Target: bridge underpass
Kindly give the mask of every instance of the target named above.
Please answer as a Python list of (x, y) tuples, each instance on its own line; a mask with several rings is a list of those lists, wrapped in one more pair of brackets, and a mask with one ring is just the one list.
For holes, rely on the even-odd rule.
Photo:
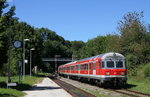
[(64, 64), (74, 61), (76, 61), (72, 58), (60, 58), (57, 57), (53, 58), (42, 58), (43, 63), (44, 62), (46, 62), (50, 63), (50, 64), (52, 67), (52, 69), (53, 67), (56, 72), (58, 67), (58, 66)]

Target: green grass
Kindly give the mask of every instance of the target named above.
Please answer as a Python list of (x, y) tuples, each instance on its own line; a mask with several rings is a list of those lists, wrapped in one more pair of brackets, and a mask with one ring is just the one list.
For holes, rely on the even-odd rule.
[[(132, 71), (135, 71), (133, 72), (129, 70), (129, 72), (128, 77), (129, 75), (128, 79), (128, 83), (125, 87), (125, 88), (133, 90), (138, 91), (145, 93), (150, 93), (150, 63), (146, 63), (148, 64), (142, 64), (137, 68), (136, 68)], [(131, 76), (131, 74), (133, 74), (134, 73), (134, 76)]]
[[(29, 90), (32, 86), (33, 84), (41, 82), (43, 78), (41, 77), (44, 75), (40, 75), (38, 76), (31, 76), (33, 77), (27, 76), (26, 75), (25, 80), (21, 81), (23, 82), (19, 84), (15, 87), (11, 87), (7, 89), (6, 86), (6, 85), (8, 78), (6, 77), (0, 77), (0, 97), (21, 97), (25, 95), (25, 93), (21, 91), (25, 90)], [(14, 82), (18, 82), (18, 78), (16, 75), (15, 77), (11, 77), (13, 83)]]
[(144, 81), (139, 80), (141, 81), (131, 78), (129, 78), (128, 83), (125, 87), (128, 89), (137, 91), (145, 93), (150, 93), (150, 79), (149, 78), (145, 79), (142, 80)]
[(96, 96), (97, 97), (112, 97), (107, 95), (102, 94), (99, 92), (88, 89), (83, 88), (84, 91), (85, 89), (85, 91), (90, 93)]
[(21, 97), (25, 95), (26, 94), (22, 92), (15, 89), (12, 89), (8, 88), (10, 89), (0, 88), (0, 97)]

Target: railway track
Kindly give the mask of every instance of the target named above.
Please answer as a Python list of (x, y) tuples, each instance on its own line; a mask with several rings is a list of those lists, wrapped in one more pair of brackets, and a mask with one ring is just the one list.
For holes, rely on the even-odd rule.
[(132, 97), (139, 97), (139, 96), (126, 92), (119, 90), (113, 90), (109, 89), (109, 90), (119, 93)]
[(120, 89), (123, 91), (133, 93), (137, 95), (140, 95), (138, 97), (141, 95), (141, 96), (150, 97), (150, 94), (140, 92), (131, 90), (124, 89)]
[(145, 93), (132, 90), (124, 89), (116, 89), (118, 90), (114, 89), (107, 89), (111, 91), (112, 91), (123, 94), (127, 95), (131, 97), (150, 97), (150, 94)]
[[(150, 94), (148, 94), (136, 91), (124, 89), (103, 89), (106, 90), (114, 92), (121, 94), (128, 95), (126, 96), (133, 97), (150, 97)], [(68, 83), (68, 79), (64, 82)], [(95, 87), (97, 87), (96, 85)], [(63, 79), (63, 81), (64, 81), (64, 80)], [(73, 79), (73, 81), (74, 81), (74, 80)], [(78, 82), (78, 81), (77, 80), (77, 82)], [(71, 84), (71, 83), (70, 82), (70, 84)], [(77, 84), (77, 83), (76, 82), (76, 84)], [(81, 83), (80, 82), (80, 84), (81, 84)], [(89, 84), (88, 83), (88, 85), (89, 85)], [(90, 88), (90, 87), (89, 86), (89, 88)]]
[(72, 85), (58, 79), (51, 79), (61, 87), (64, 89), (74, 97), (96, 97), (96, 96), (85, 91)]

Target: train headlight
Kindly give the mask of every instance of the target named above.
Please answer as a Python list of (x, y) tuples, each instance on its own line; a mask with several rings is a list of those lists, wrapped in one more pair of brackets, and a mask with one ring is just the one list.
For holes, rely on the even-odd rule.
[(106, 75), (110, 75), (110, 72), (106, 72)]
[(125, 75), (125, 73), (123, 72), (121, 72), (121, 75)]

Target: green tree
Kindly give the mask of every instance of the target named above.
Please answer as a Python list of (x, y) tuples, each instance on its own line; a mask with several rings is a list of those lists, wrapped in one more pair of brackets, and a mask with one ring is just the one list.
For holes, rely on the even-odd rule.
[(72, 57), (75, 59), (80, 59), (80, 55), (81, 56), (79, 52), (80, 50), (85, 44), (83, 41), (71, 41), (71, 45), (72, 43), (71, 48), (72, 53), (73, 51)]
[[(143, 12), (139, 13), (135, 12), (130, 12), (123, 17), (123, 20), (120, 21), (119, 24), (118, 28), (120, 32), (121, 36), (120, 41), (121, 50), (120, 50), (122, 54), (126, 55), (127, 57), (127, 62), (129, 66), (129, 68), (131, 67), (135, 68), (136, 67), (140, 64), (148, 62), (150, 60), (148, 56), (149, 56), (150, 52), (150, 48), (149, 47), (150, 43), (148, 37), (149, 36), (145, 25), (144, 26), (144, 22), (142, 20), (143, 16)], [(131, 60), (134, 59), (133, 61)]]
[(13, 24), (14, 17), (12, 17), (16, 14), (14, 13), (15, 9), (15, 6), (12, 6), (9, 10), (8, 12), (4, 13), (4, 9), (5, 9), (9, 6), (7, 2), (5, 1), (7, 0), (4, 0), (0, 1), (0, 61), (1, 59), (0, 64), (0, 72), (3, 73), (5, 73), (2, 71), (7, 71), (3, 69), (6, 67), (4, 67), (7, 62), (8, 57), (7, 53), (9, 45), (8, 43), (9, 43), (8, 35), (10, 35), (10, 30), (7, 28), (11, 28), (11, 27)]

